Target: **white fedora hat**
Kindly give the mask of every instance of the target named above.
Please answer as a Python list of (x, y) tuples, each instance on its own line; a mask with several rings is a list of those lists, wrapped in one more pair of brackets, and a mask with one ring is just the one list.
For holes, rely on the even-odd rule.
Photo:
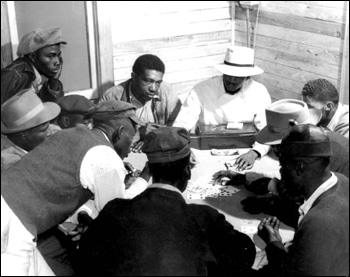
[(318, 109), (309, 109), (306, 103), (300, 100), (290, 99), (284, 99), (275, 102), (265, 108), (267, 125), (256, 135), (256, 141), (262, 144), (273, 145), (280, 144), (283, 136), (288, 132), (291, 127), (289, 122), (294, 119), (299, 124), (303, 124), (310, 123), (314, 125), (317, 125), (321, 118), (322, 114)]
[(7, 134), (14, 133), (27, 130), (40, 125), (53, 119), (59, 115), (60, 111), (60, 107), (55, 103), (51, 102), (47, 102), (43, 103), (39, 97), (35, 93), (33, 89), (24, 89), (13, 96), (1, 105), (1, 133)]
[(254, 49), (246, 47), (236, 46), (228, 47), (225, 58), (224, 63), (214, 66), (217, 70), (226, 75), (238, 77), (244, 77), (262, 74), (264, 71), (260, 68), (254, 64)]

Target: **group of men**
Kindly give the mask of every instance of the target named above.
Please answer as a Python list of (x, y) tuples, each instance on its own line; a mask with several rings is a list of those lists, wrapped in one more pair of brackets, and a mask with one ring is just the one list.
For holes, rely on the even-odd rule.
[[(224, 76), (213, 77), (194, 86), (183, 105), (163, 78), (166, 66), (157, 56), (149, 54), (140, 56), (134, 63), (130, 79), (106, 91), (95, 104), (84, 97), (76, 95), (64, 96), (63, 85), (59, 80), (62, 70), (61, 44), (66, 44), (58, 27), (34, 30), (24, 36), (18, 47), (19, 58), (1, 72), (1, 188), (1, 251), (2, 275), (65, 275), (82, 274), (129, 275), (275, 275), (349, 275), (348, 248), (349, 219), (348, 168), (348, 143), (349, 129), (348, 106), (340, 103), (337, 90), (329, 81), (322, 79), (310, 81), (304, 86), (302, 93), (304, 101), (288, 99), (272, 102), (266, 88), (250, 77), (264, 72), (254, 64), (254, 50), (244, 47), (228, 48), (224, 63), (216, 67)], [(255, 256), (255, 246), (249, 237), (235, 229), (219, 212), (209, 206), (187, 205), (181, 194), (191, 177), (189, 137), (188, 133), (196, 124), (215, 125), (233, 122), (253, 122), (259, 131), (253, 149), (237, 158), (236, 165), (239, 171), (253, 166), (255, 160), (264, 156), (273, 148), (281, 162), (281, 174), (277, 182), (269, 184), (269, 188), (277, 197), (302, 200), (294, 208), (300, 211), (293, 245), (289, 252), (285, 250), (278, 232), (279, 222), (277, 218), (266, 218), (259, 224), (258, 233), (267, 243), (268, 266), (259, 271), (251, 270)], [(67, 255), (52, 255), (49, 250), (57, 250), (55, 239), (51, 239), (58, 226), (72, 215), (79, 227), (83, 226), (78, 252), (75, 248), (73, 255), (79, 257), (74, 262), (66, 261)], [(139, 176), (126, 189), (125, 178), (133, 168), (123, 162), (131, 150), (146, 152), (148, 161)], [(85, 205), (92, 201), (98, 217), (91, 221), (91, 209)], [(232, 171), (216, 174), (214, 178), (233, 177)], [(327, 255), (330, 250), (334, 252), (330, 259)], [(152, 176), (153, 184), (147, 184)]]

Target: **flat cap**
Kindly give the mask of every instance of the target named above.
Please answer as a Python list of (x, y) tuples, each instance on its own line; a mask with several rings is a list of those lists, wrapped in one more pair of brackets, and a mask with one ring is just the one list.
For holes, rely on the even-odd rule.
[(147, 156), (149, 163), (162, 163), (176, 161), (186, 157), (190, 154), (190, 149), (189, 145), (190, 141), (188, 133), (184, 128), (172, 127), (162, 127), (152, 131), (146, 135), (143, 146), (142, 150)]
[(114, 99), (100, 103), (98, 106), (96, 106), (94, 111), (92, 115), (93, 120), (112, 120), (118, 118), (129, 118), (137, 124), (142, 125), (140, 126), (145, 126), (145, 124), (142, 120), (137, 117), (135, 111), (136, 111), (136, 107), (127, 102), (121, 101)]
[(68, 95), (58, 99), (56, 102), (61, 108), (61, 113), (66, 113), (86, 115), (88, 113), (92, 112), (94, 105), (92, 102), (85, 97), (80, 95)]
[(283, 155), (290, 157), (329, 157), (333, 156), (330, 140), (327, 133), (322, 127), (318, 127), (314, 125), (310, 124), (300, 124), (290, 129), (288, 133), (283, 137), (279, 151)]
[(56, 27), (49, 27), (47, 28), (39, 28), (34, 30), (29, 33), (25, 34), (22, 38), (18, 46), (17, 53), (18, 56), (21, 57), (25, 55), (36, 51), (46, 46), (58, 44), (68, 44), (62, 38), (62, 32), (60, 28)]

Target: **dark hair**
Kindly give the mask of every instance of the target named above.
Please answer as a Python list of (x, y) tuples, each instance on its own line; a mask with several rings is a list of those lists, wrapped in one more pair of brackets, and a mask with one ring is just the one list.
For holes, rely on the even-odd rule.
[(160, 72), (165, 73), (165, 66), (163, 62), (157, 56), (150, 54), (146, 54), (137, 58), (134, 64), (132, 69), (133, 71), (136, 75), (141, 75), (146, 70), (155, 70)]
[(334, 103), (334, 104), (338, 104), (339, 100), (339, 94), (336, 88), (332, 83), (325, 79), (316, 79), (314, 80), (308, 81), (304, 86), (302, 90), (302, 94), (305, 98), (307, 96), (319, 102), (326, 103), (324, 102), (330, 101)]
[(184, 171), (186, 168), (190, 163), (190, 155), (187, 156), (179, 160), (170, 162), (162, 163), (149, 163), (149, 165), (153, 178), (153, 179), (157, 180), (161, 179), (166, 180), (173, 182), (183, 177)]

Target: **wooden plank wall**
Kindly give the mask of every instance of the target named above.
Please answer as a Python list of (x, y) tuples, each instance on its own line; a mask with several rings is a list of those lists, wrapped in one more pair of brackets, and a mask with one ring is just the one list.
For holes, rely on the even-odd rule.
[[(113, 52), (115, 84), (130, 77), (132, 64), (138, 56), (147, 53), (152, 53), (159, 56), (164, 62), (166, 66), (166, 73), (164, 79), (172, 84), (174, 90), (179, 94), (185, 94), (198, 82), (212, 76), (221, 75), (211, 66), (223, 62), (227, 47), (231, 44), (231, 4), (235, 1), (141, 1), (116, 1), (110, 2), (112, 13)], [(309, 80), (316, 78), (325, 78), (331, 80), (339, 89), (340, 83), (342, 56), (342, 46), (344, 42), (346, 1), (261, 1), (257, 25), (255, 24), (256, 12), (251, 11), (251, 34), (256, 33), (256, 40), (251, 39), (255, 43), (256, 55), (256, 64), (264, 69), (265, 73), (254, 78), (266, 86), (273, 99), (294, 98), (300, 99), (302, 86)], [(236, 6), (235, 17), (235, 44), (246, 46), (246, 10)]]

